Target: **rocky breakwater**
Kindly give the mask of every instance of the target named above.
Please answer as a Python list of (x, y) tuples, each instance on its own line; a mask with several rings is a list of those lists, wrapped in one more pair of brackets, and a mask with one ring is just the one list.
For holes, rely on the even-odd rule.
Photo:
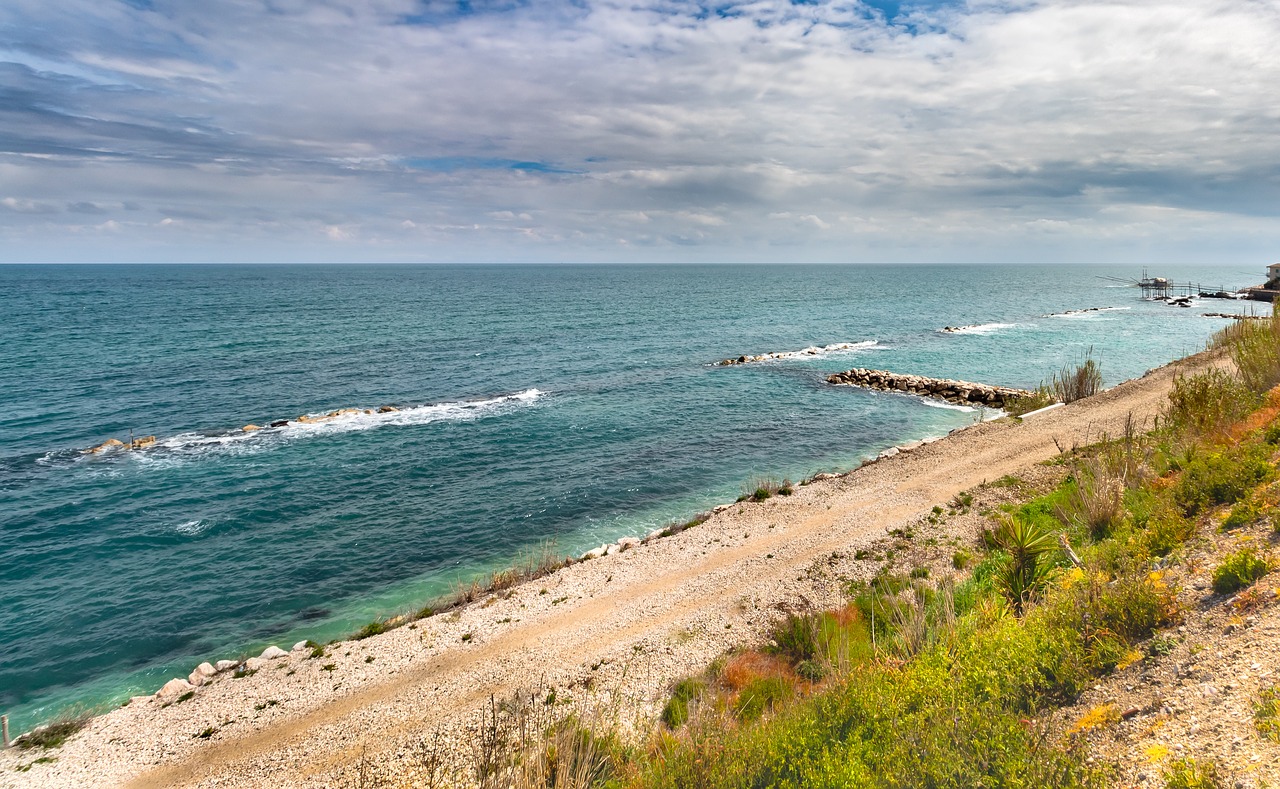
[(845, 372), (832, 374), (826, 380), (833, 385), (852, 385), (881, 391), (896, 392), (936, 398), (957, 404), (991, 407), (1003, 409), (1020, 399), (1034, 397), (1034, 393), (1026, 390), (948, 379), (941, 379), (869, 369), (857, 368)]

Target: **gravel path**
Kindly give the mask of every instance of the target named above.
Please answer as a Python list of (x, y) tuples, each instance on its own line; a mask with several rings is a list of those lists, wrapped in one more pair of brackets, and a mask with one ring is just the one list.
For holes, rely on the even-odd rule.
[(626, 551), (574, 565), (452, 614), (441, 615), (368, 639), (331, 645), (320, 659), (303, 650), (267, 662), (251, 677), (220, 675), (185, 701), (166, 706), (147, 696), (99, 718), (56, 752), (54, 762), (30, 765), (40, 752), (0, 752), (0, 786), (99, 787), (235, 786), (316, 787), (333, 785), (337, 774), (365, 755), (389, 755), (409, 748), (427, 731), (441, 731), (445, 748), (458, 755), (471, 748), (479, 714), (492, 695), (555, 690), (558, 704), (604, 704), (629, 721), (653, 715), (673, 680), (701, 669), (725, 649), (758, 639), (779, 611), (836, 604), (846, 578), (871, 575), (879, 563), (855, 560), (856, 551), (883, 542), (888, 531), (921, 522), (931, 508), (968, 489), (1032, 467), (1066, 449), (1122, 432), (1127, 418), (1148, 423), (1164, 404), (1174, 374), (1214, 363), (1202, 353), (1078, 403), (1044, 412), (1020, 423), (1010, 420), (980, 424), (880, 460), (847, 475), (796, 488), (795, 495), (726, 507), (701, 526)]

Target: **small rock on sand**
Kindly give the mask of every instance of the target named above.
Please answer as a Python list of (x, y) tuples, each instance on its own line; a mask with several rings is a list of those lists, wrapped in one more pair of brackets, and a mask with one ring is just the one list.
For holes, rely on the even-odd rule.
[(277, 646), (273, 645), (266, 648), (260, 655), (260, 659), (267, 660), (277, 659), (283, 657), (287, 657), (289, 654)]

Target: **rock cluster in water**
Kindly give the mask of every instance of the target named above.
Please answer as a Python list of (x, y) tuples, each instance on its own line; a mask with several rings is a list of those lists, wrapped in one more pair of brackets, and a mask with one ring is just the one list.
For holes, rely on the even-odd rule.
[(716, 362), (716, 366), (728, 366), (758, 362), (803, 358), (807, 356), (818, 356), (828, 353), (861, 349), (875, 344), (873, 341), (855, 343), (851, 342), (833, 344), (821, 347), (811, 346), (797, 351), (781, 352), (773, 352), (757, 355), (745, 355), (726, 359)]
[(839, 385), (853, 385), (883, 391), (893, 391), (936, 398), (963, 405), (980, 405), (997, 408), (1002, 408), (1016, 400), (1035, 396), (1026, 390), (975, 383), (964, 381), (894, 373), (887, 371), (856, 368), (846, 372), (831, 374), (827, 379), (828, 383)]
[[(343, 416), (383, 414), (400, 412), (399, 408), (392, 405), (384, 405), (376, 409), (368, 408), (364, 409), (348, 408), (317, 415), (303, 415), (294, 420), (283, 419), (270, 422), (268, 427), (275, 428), (287, 427), (291, 424), (314, 424), (326, 422)], [(128, 443), (112, 438), (96, 446), (82, 450), (82, 454), (100, 454), (109, 450), (122, 448), (132, 450), (145, 449), (154, 447), (158, 441), (155, 435), (135, 439)], [(240, 428), (240, 432), (249, 433), (264, 429), (262, 426), (250, 423)]]

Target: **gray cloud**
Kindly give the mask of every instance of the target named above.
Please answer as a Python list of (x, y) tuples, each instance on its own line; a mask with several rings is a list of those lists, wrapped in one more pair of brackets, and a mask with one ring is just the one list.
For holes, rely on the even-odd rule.
[[(782, 246), (790, 259), (1025, 259), (1032, 252), (1070, 258), (1228, 246), (1247, 257), (1276, 247), (1280, 149), (1271, 87), (1280, 75), (1280, 9), (1250, 0), (915, 4), (767, 0), (710, 7), (679, 0), (652, 3), (358, 2), (99, 3), (16, 0), (0, 11), (0, 134), (0, 237), (15, 258), (75, 256), (80, 240), (105, 235), (95, 254), (251, 259), (286, 248), (300, 259), (769, 259)], [(84, 209), (155, 206), (167, 225), (140, 214), (106, 228), (87, 223)]]

